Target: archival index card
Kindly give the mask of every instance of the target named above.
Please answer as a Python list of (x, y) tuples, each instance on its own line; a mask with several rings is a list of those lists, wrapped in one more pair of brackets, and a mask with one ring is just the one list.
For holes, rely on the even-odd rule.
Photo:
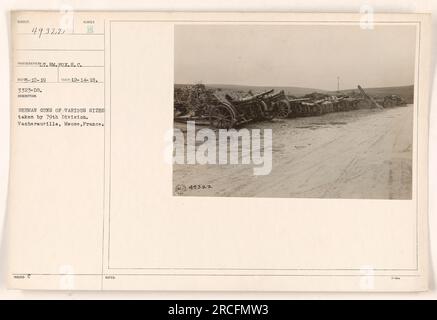
[(358, 14), (127, 12), (17, 12), (12, 12), (11, 155), (8, 219), (9, 269), (7, 276), (10, 288), (64, 290), (235, 290), (266, 291), (419, 291), (427, 289), (427, 172), (428, 109), (430, 54), (430, 16), (425, 14), (376, 14), (368, 17)]

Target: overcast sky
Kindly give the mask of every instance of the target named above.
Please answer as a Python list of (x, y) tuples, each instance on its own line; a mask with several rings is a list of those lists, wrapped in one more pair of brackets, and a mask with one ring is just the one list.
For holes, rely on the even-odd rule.
[(415, 36), (415, 26), (377, 26), (372, 30), (364, 30), (356, 26), (309, 26), (211, 25), (180, 25), (175, 27), (175, 83), (184, 84), (191, 83), (257, 85), (264, 86), (292, 86), (331, 90), (337, 90), (337, 76), (340, 76), (340, 89), (356, 88), (357, 84), (367, 87), (377, 87), (410, 85), (414, 84)]

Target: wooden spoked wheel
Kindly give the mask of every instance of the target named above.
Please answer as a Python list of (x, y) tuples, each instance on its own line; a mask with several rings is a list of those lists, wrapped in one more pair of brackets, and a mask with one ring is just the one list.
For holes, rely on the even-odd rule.
[(259, 101), (258, 106), (263, 120), (272, 120), (276, 115), (277, 111), (274, 105), (269, 103), (269, 104), (263, 101)]
[(276, 103), (277, 113), (277, 117), (283, 119), (288, 118), (290, 113), (290, 106), (288, 102), (284, 101), (279, 101)]
[(209, 118), (211, 127), (218, 129), (229, 129), (233, 127), (235, 123), (234, 115), (232, 111), (228, 106), (224, 105), (218, 105), (213, 107), (212, 107), (210, 111)]

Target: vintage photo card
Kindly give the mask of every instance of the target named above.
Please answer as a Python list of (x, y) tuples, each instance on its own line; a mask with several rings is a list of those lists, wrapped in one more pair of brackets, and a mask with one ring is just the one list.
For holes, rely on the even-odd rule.
[(11, 161), (8, 207), (8, 281), (10, 288), (61, 290), (365, 291), (422, 291), (428, 289), (427, 182), (429, 85), (430, 81), (430, 15), (424, 14), (173, 12), (85, 12), (16, 11), (11, 13), (12, 64), (11, 85)]

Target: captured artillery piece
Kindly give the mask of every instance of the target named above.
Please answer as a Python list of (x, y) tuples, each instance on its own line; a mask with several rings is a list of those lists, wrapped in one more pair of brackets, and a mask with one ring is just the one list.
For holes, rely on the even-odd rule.
[(209, 108), (209, 119), (211, 127), (219, 129), (228, 129), (251, 121), (260, 120), (270, 120), (274, 118), (277, 112), (276, 106), (282, 95), (285, 97), (284, 93), (273, 94), (273, 89), (257, 94), (238, 99), (233, 98), (227, 94), (222, 98), (215, 94), (214, 95), (217, 99), (217, 103)]
[(283, 109), (279, 109), (277, 117), (280, 118), (297, 117), (314, 116), (321, 115), (334, 112), (339, 111), (343, 109), (341, 102), (345, 97), (338, 98), (333, 96), (314, 100), (309, 97), (289, 99), (288, 102), (289, 108), (288, 113)]
[(329, 113), (338, 112), (344, 112), (358, 109), (364, 107), (369, 107), (371, 98), (367, 99), (360, 97), (361, 98), (345, 95), (329, 95), (315, 92), (307, 95), (301, 98), (288, 99), (289, 109), (288, 114), (284, 109), (279, 109), (277, 117), (280, 118), (296, 117), (317, 116)]
[[(277, 105), (278, 112), (277, 113), (277, 117), (283, 119), (291, 117), (299, 117), (320, 115), (323, 114), (325, 109), (332, 109), (332, 103), (325, 99), (321, 99), (314, 101), (307, 97), (305, 98), (297, 98), (286, 100), (286, 102), (281, 101), (281, 104)], [(331, 110), (326, 112), (332, 112)]]
[(401, 96), (393, 94), (392, 95), (386, 96), (383, 98), (381, 102), (384, 108), (388, 108), (398, 106), (405, 106), (407, 103)]
[[(363, 101), (367, 101), (359, 98), (358, 98), (346, 96), (347, 97), (341, 97), (338, 101), (335, 106), (335, 112), (342, 112), (354, 110), (358, 109), (363, 106), (363, 105)], [(367, 106), (367, 102), (364, 102), (366, 104)]]
[(291, 110), (291, 106), (289, 101), (286, 96), (284, 90), (282, 90), (274, 94), (272, 93), (263, 97), (263, 100), (267, 105), (269, 111), (264, 119), (270, 120), (274, 118), (274, 117), (283, 118), (287, 117)]
[(277, 117), (280, 118), (284, 119), (290, 117), (296, 117), (304, 115), (309, 113), (309, 104), (310, 98), (294, 98), (290, 99), (287, 99), (287, 104), (288, 108), (285, 107), (285, 104), (282, 104), (278, 105), (278, 112)]

